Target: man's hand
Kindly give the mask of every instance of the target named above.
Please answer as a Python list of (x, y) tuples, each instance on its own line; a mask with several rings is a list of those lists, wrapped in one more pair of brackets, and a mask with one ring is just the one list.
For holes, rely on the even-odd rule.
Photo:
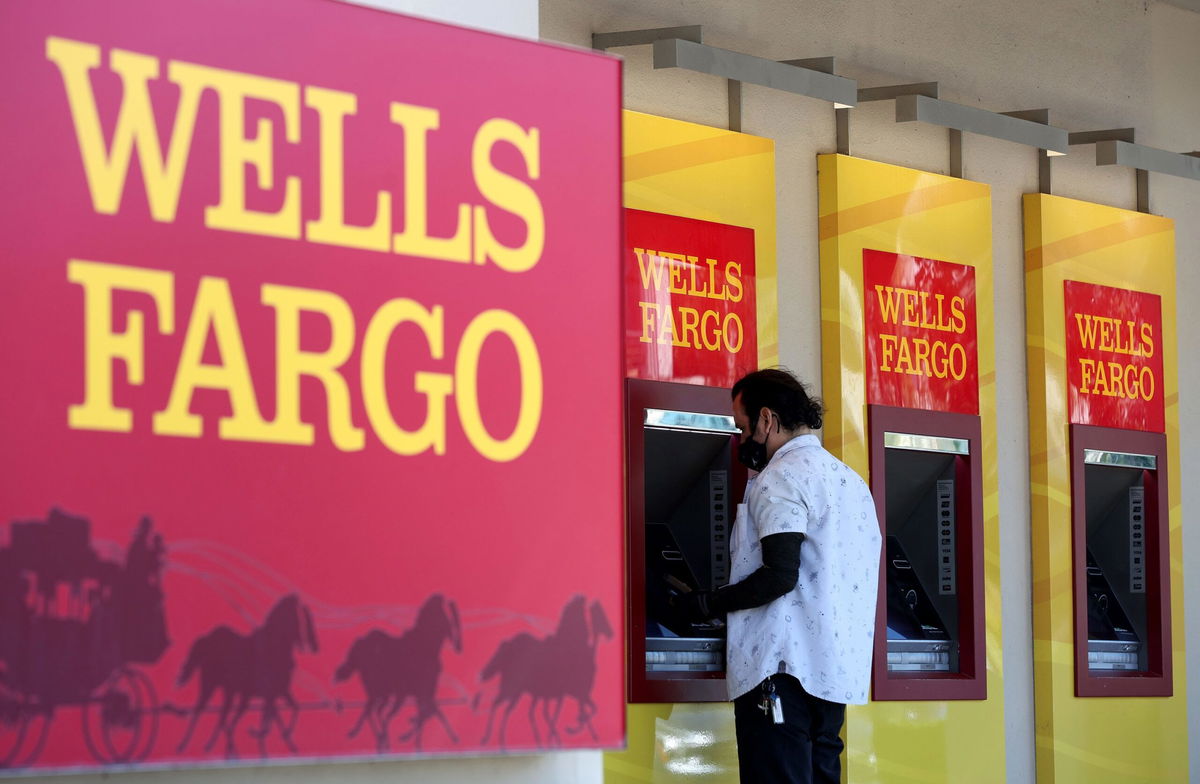
[(685, 620), (694, 624), (704, 623), (712, 619), (714, 614), (711, 610), (711, 591), (691, 591), (686, 593), (672, 595), (670, 605), (681, 613)]

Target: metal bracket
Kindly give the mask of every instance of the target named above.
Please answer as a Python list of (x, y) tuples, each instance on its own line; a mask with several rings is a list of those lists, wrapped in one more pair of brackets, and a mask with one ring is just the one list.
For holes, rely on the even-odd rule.
[[(658, 40), (679, 39), (703, 44), (703, 27), (698, 25), (600, 33), (592, 33), (592, 49), (605, 52), (608, 48), (642, 45), (652, 45)], [(741, 132), (742, 126), (742, 93), (740, 81), (729, 79), (727, 83), (728, 117), (728, 130)]]
[[(728, 79), (728, 130), (742, 132), (742, 82), (734, 79)], [(784, 64), (818, 71), (829, 74), (835, 74), (835, 57), (821, 57), (779, 61)]]
[(697, 25), (599, 33), (592, 33), (592, 49), (605, 52), (608, 48), (653, 44), (656, 40), (669, 39), (680, 39), (702, 43), (702, 25)]
[(836, 73), (836, 57), (818, 57), (816, 58), (804, 58), (779, 61), (784, 64), (804, 68), (821, 72), (832, 75)]
[[(1045, 149), (1039, 148), (1037, 152), (1039, 192), (1048, 195), (1052, 194), (1052, 184), (1050, 158), (1059, 156), (1063, 153), (1053, 152)], [(1045, 125), (1050, 123), (1048, 109), (1037, 109), (1008, 112), (1002, 114)]]
[(856, 105), (857, 83), (853, 80), (816, 70), (722, 49), (681, 39), (660, 39), (654, 42), (654, 68), (679, 67), (742, 82), (746, 82), (847, 106)]
[[(1136, 128), (1120, 128), (1095, 131), (1069, 133), (1069, 144), (1073, 145), (1096, 144), (1096, 165), (1106, 165), (1116, 163), (1115, 157), (1102, 163), (1102, 146), (1106, 151), (1103, 155), (1108, 156), (1107, 150), (1119, 143), (1135, 146)], [(1148, 170), (1135, 167), (1136, 211), (1150, 214)]]
[[(916, 94), (925, 95), (936, 98), (938, 94), (938, 82), (918, 83), (861, 88), (857, 89), (857, 98), (859, 103), (887, 100), (893, 100), (904, 95)], [(850, 156), (850, 127), (849, 109), (840, 109), (835, 110), (836, 120), (836, 135), (837, 153)]]
[(654, 45), (654, 68), (678, 67), (727, 78), (728, 126), (731, 131), (742, 131), (742, 81), (835, 102), (835, 106), (855, 104), (856, 82), (834, 74), (834, 58), (830, 57), (793, 60), (778, 62), (704, 45), (702, 25), (598, 33), (592, 35), (592, 49), (603, 51), (615, 47), (642, 45)]
[(1137, 179), (1137, 189), (1138, 211), (1149, 213), (1149, 193), (1148, 172), (1153, 172), (1191, 179), (1200, 180), (1200, 152), (1175, 153), (1134, 143), (1134, 129), (1118, 129), (1110, 131), (1099, 131), (1071, 134), (1071, 144), (1096, 143), (1096, 165), (1120, 165), (1134, 168)]
[(1133, 143), (1136, 137), (1136, 128), (1122, 128), (1097, 131), (1075, 132), (1069, 133), (1069, 145), (1093, 144), (1102, 141), (1121, 141)]
[(1200, 180), (1200, 157), (1190, 153), (1177, 153), (1123, 141), (1102, 141), (1097, 143), (1097, 165), (1122, 165), (1142, 170), (1191, 179)]
[(881, 86), (866, 88), (859, 88), (858, 93), (859, 102), (866, 102), (886, 100), (893, 100), (905, 95), (923, 95), (937, 99), (939, 94), (939, 82), (926, 82), (897, 85)]
[(1068, 134), (1066, 130), (1014, 116), (958, 104), (918, 94), (909, 94), (896, 98), (896, 122), (919, 121), (1065, 154), (1068, 149)]

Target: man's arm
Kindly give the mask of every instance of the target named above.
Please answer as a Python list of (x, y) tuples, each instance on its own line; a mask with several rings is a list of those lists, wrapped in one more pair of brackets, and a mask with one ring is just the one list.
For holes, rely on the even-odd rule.
[(801, 546), (805, 538), (803, 534), (797, 532), (768, 535), (761, 540), (763, 561), (763, 566), (738, 583), (720, 588), (716, 591), (696, 591), (680, 596), (678, 601), (689, 620), (699, 621), (736, 611), (764, 605), (790, 592), (797, 584), (799, 572)]

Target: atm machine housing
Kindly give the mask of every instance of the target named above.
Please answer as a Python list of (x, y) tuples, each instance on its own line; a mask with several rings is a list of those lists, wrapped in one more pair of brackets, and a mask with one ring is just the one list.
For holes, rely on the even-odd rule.
[(726, 700), (724, 630), (723, 624), (689, 625), (667, 607), (668, 596), (684, 587), (711, 590), (728, 582), (729, 566), (728, 543), (737, 508), (745, 488), (747, 474), (736, 458), (738, 435), (732, 419), (728, 389), (669, 382), (626, 379), (629, 624), (629, 702), (679, 703)]
[[(872, 679), (874, 700), (941, 700), (986, 699), (985, 624), (983, 574), (982, 445), (980, 417), (974, 415), (869, 405), (870, 482), (883, 538)], [(893, 519), (893, 531), (889, 532), (888, 500), (909, 498), (912, 508), (892, 515), (922, 512), (917, 521)], [(905, 485), (915, 479), (911, 474), (922, 474), (921, 486)], [(896, 487), (888, 488), (889, 474)], [(909, 540), (898, 537), (902, 529)]]
[(1071, 473), (1076, 697), (1107, 696), (1171, 696), (1173, 692), (1171, 647), (1166, 442), (1165, 434), (1071, 424)]

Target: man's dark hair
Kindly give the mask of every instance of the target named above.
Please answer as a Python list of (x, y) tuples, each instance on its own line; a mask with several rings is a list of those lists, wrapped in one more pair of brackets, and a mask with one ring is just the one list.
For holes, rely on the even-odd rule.
[(814, 430), (822, 427), (824, 407), (819, 399), (809, 396), (805, 387), (794, 374), (784, 369), (763, 369), (749, 373), (735, 383), (731, 390), (731, 396), (734, 400), (741, 394), (743, 408), (750, 419), (752, 428), (761, 409), (765, 407), (775, 412), (778, 416), (782, 427), (791, 431), (802, 424)]

